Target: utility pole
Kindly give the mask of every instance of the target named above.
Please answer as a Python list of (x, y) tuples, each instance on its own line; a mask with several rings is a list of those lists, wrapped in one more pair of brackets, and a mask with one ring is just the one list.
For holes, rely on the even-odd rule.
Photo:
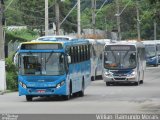
[[(154, 18), (154, 40), (157, 40), (157, 24), (155, 16)], [(154, 11), (154, 15), (156, 15), (157, 12), (155, 8)]]
[(157, 40), (157, 24), (155, 19), (154, 22), (154, 40)]
[(136, 5), (137, 17), (137, 28), (138, 40), (142, 39), (141, 38), (140, 33), (140, 24), (139, 11), (139, 4), (138, 0), (136, 0)]
[(80, 24), (81, 20), (80, 14), (81, 16), (80, 9), (80, 0), (77, 0), (77, 33), (79, 38), (81, 35), (81, 22)]
[(119, 36), (117, 37), (120, 42), (121, 38), (121, 34), (120, 21), (120, 13), (119, 0), (116, 0), (116, 4), (117, 12), (117, 24), (118, 34), (117, 35)]
[(56, 14), (55, 12), (56, 16), (56, 35), (59, 35), (60, 33), (60, 28), (59, 15), (59, 0), (56, 0), (55, 5), (55, 10)]
[(45, 34), (47, 37), (48, 33), (48, 0), (45, 0)]
[(4, 38), (3, 23), (3, 16), (4, 2), (3, 0), (0, 0), (0, 71), (1, 75), (0, 80), (0, 91), (5, 91), (6, 89), (6, 82), (5, 67), (5, 60), (4, 47), (5, 43), (4, 45), (5, 41), (4, 43)]
[(96, 12), (95, 14), (96, 10), (96, 0), (91, 0), (92, 4), (92, 25), (93, 33), (95, 36), (95, 31), (96, 17)]

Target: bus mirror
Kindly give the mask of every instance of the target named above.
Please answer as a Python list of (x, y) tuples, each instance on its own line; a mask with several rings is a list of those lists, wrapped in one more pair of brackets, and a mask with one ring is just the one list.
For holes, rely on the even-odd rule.
[(71, 58), (72, 57), (68, 56), (67, 55), (68, 63), (71, 63)]
[(17, 65), (18, 65), (18, 54), (17, 52), (14, 56), (14, 64)]

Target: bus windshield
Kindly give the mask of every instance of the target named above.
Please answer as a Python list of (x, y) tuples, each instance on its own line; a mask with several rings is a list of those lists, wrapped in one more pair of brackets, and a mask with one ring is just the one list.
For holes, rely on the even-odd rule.
[(134, 51), (122, 50), (124, 51), (108, 51), (104, 53), (104, 67), (107, 69), (132, 69), (136, 67), (136, 52)]
[(154, 45), (145, 45), (146, 57), (152, 57), (156, 56), (156, 46)]
[(19, 73), (22, 75), (61, 75), (65, 73), (64, 60), (64, 55), (61, 53), (55, 53), (51, 52), (53, 53), (21, 53), (19, 57)]

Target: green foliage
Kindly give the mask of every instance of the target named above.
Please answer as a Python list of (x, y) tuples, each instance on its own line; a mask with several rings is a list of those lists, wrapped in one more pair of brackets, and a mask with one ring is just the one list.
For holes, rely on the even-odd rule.
[(6, 75), (7, 89), (10, 90), (15, 90), (13, 91), (17, 90), (18, 86), (17, 88), (18, 85), (17, 80), (18, 80), (17, 75), (17, 70), (14, 64), (13, 65), (12, 57), (8, 57), (10, 58), (6, 58)]
[[(36, 28), (37, 29), (41, 31), (41, 34), (44, 30), (44, 0), (39, 1), (33, 0), (14, 0), (10, 6), (5, 13), (7, 24), (8, 25), (26, 25), (30, 29), (32, 30)], [(158, 27), (160, 22), (160, 0), (139, 0), (140, 15), (140, 19), (141, 35), (142, 39), (153, 39), (153, 23), (155, 20), (158, 24), (157, 25), (157, 33), (160, 33), (160, 28)], [(121, 22), (121, 27), (122, 37), (123, 39), (132, 38), (137, 38), (137, 23), (136, 8), (136, 4), (135, 0), (119, 0), (120, 6), (120, 13), (124, 8), (124, 10), (120, 16)], [(105, 0), (97, 0), (97, 8), (96, 12), (98, 12), (96, 16), (96, 28), (98, 29), (110, 31), (117, 28), (117, 18), (115, 15), (117, 12), (116, 7), (115, 0), (110, 0), (109, 4), (105, 4), (101, 10), (99, 11), (99, 9)], [(92, 15), (91, 0), (81, 0), (81, 25), (82, 29), (87, 28), (92, 28)], [(75, 8), (61, 26), (61, 29), (64, 29), (64, 31), (69, 33), (72, 32), (77, 32), (77, 9)], [(76, 0), (65, 0), (63, 3), (59, 0), (60, 10), (60, 22), (65, 18), (68, 13), (76, 3), (78, 1)], [(52, 22), (56, 23), (55, 18), (55, 0), (49, 0), (49, 23), (51, 28)], [(24, 39), (29, 40), (32, 38), (28, 37), (28, 32), (27, 35), (22, 37), (21, 35), (19, 36), (18, 37)], [(5, 0), (5, 4), (7, 5), (13, 0)], [(17, 37), (17, 36), (17, 35), (13, 34), (10, 35)], [(160, 36), (159, 34), (158, 34), (157, 34), (159, 38)], [(127, 7), (125, 8), (125, 7), (127, 3)]]
[(23, 42), (32, 40), (38, 37), (38, 33), (31, 30), (26, 29), (22, 29), (22, 30), (6, 31), (6, 37), (5, 35), (6, 39), (5, 37), (6, 41), (6, 45), (10, 40), (14, 41), (19, 40), (17, 41)]

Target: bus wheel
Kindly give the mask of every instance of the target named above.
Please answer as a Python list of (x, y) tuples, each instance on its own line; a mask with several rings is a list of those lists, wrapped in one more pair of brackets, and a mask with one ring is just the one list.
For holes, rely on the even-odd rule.
[(69, 88), (69, 94), (64, 96), (63, 97), (64, 100), (69, 100), (71, 98), (72, 94), (72, 83), (70, 81)]
[(140, 80), (140, 84), (143, 84), (143, 80)]
[(110, 86), (110, 82), (106, 82), (106, 86)]
[(91, 81), (94, 81), (95, 79), (95, 77), (93, 75), (91, 78)]
[(139, 81), (134, 83), (136, 85), (134, 86), (139, 86), (140, 81), (139, 83)]
[(84, 95), (84, 79), (82, 82), (82, 89), (79, 93), (79, 97), (83, 97)]
[(155, 64), (154, 67), (158, 67), (158, 64)]
[(32, 101), (32, 98), (34, 97), (27, 95), (26, 96), (26, 100), (28, 101)]

